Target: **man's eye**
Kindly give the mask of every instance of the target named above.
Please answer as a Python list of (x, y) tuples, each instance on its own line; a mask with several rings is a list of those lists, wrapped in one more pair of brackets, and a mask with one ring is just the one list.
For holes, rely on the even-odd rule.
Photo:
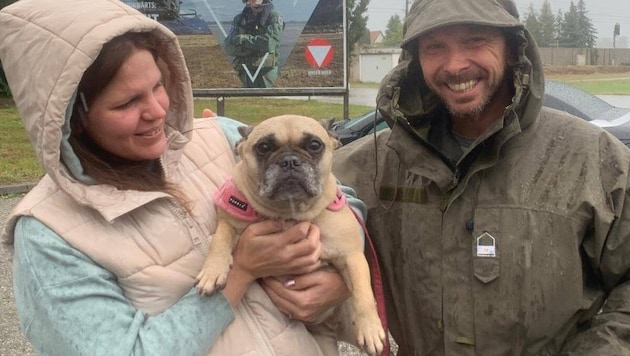
[(475, 37), (467, 40), (466, 43), (469, 45), (477, 45), (485, 43), (485, 38), (479, 37)]
[(421, 47), (421, 51), (427, 53), (434, 53), (438, 51), (444, 47), (443, 45), (435, 43), (436, 44), (428, 44), (424, 46)]

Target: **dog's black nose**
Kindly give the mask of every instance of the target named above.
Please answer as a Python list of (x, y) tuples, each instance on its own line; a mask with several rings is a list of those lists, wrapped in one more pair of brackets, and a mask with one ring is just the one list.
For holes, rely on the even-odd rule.
[(301, 162), (298, 156), (296, 155), (287, 155), (282, 159), (281, 164), (281, 168), (285, 171), (294, 170), (301, 166)]

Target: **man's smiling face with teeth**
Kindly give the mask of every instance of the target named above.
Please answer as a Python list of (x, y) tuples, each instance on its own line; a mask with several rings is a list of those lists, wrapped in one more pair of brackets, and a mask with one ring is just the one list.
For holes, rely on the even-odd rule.
[(507, 48), (504, 34), (497, 28), (475, 25), (454, 25), (436, 29), (421, 36), (418, 41), (418, 54), (424, 78), (429, 88), (442, 99), (454, 117), (469, 117), (474, 118), (482, 114), (487, 105), (503, 83), (507, 62)]

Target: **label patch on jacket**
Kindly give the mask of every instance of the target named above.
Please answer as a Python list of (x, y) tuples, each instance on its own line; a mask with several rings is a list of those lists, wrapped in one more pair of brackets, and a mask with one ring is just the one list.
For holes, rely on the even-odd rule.
[(476, 242), (477, 256), (480, 257), (496, 257), (496, 239), (492, 235), (485, 231), (483, 234), (476, 238)]

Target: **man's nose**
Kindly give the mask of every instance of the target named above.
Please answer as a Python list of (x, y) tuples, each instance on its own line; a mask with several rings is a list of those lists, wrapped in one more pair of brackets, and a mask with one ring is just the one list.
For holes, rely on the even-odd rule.
[(464, 51), (456, 50), (450, 50), (446, 55), (444, 59), (444, 69), (448, 72), (453, 75), (459, 74), (462, 70), (467, 69), (470, 65), (470, 61), (468, 57)]

